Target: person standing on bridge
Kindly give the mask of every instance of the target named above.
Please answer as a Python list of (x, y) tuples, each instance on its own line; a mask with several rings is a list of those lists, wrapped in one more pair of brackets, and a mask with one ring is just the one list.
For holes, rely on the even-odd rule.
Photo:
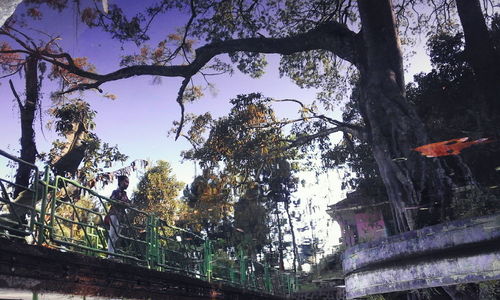
[(109, 221), (108, 242), (108, 253), (115, 253), (116, 248), (116, 244), (118, 240), (121, 229), (120, 225), (126, 220), (126, 209), (130, 204), (131, 202), (128, 197), (126, 191), (129, 185), (129, 179), (126, 175), (118, 176), (118, 189), (114, 190), (109, 198), (117, 202), (112, 204), (107, 217)]

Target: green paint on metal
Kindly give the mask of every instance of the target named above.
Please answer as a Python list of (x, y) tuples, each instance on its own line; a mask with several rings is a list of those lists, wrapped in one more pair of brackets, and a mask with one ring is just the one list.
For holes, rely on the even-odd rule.
[(46, 166), (44, 170), (44, 180), (43, 178), (44, 186), (42, 200), (40, 214), (39, 224), (37, 233), (38, 239), (38, 245), (41, 245), (45, 243), (45, 216), (46, 212), (45, 210), (47, 203), (47, 196), (49, 192), (49, 188), (50, 170), (48, 166)]
[(242, 286), (246, 286), (247, 284), (247, 269), (248, 269), (246, 257), (243, 250), (241, 248), (239, 251), (240, 273), (240, 283)]
[(230, 267), (229, 274), (230, 278), (230, 282), (234, 284), (237, 283), (236, 276), (237, 271), (232, 267)]
[(204, 260), (203, 265), (203, 272), (206, 279), (209, 283), (212, 279), (213, 265), (213, 254), (211, 241), (207, 239), (204, 244), (204, 252), (203, 256)]
[(147, 243), (147, 259), (149, 268), (155, 269), (159, 268), (160, 257), (160, 253), (158, 235), (157, 227), (158, 225), (158, 218), (152, 216), (148, 216), (147, 221), (146, 237)]
[[(181, 228), (170, 225), (157, 217), (132, 207), (128, 209), (129, 213), (121, 224), (119, 238), (123, 245), (117, 248), (113, 256), (121, 258), (125, 261), (160, 271), (182, 273), (197, 278), (202, 278), (210, 282), (226, 282), (238, 287), (247, 288), (274, 294), (289, 294), (297, 285), (293, 283), (283, 284), (283, 274), (270, 268), (268, 264), (263, 265), (248, 258), (240, 248), (235, 259), (228, 260), (223, 249), (215, 249), (218, 243)], [(39, 180), (37, 167), (32, 165), (35, 174), (33, 179), (34, 189), (23, 187), (33, 193), (31, 212), (32, 220), (29, 230), (36, 238), (35, 242), (39, 245), (45, 244), (53, 247), (98, 257), (108, 257), (107, 244), (108, 229), (104, 226), (103, 221), (111, 204), (116, 202), (70, 179), (59, 176), (51, 178), (50, 169), (46, 166), (43, 178)], [(96, 206), (91, 208), (82, 204), (80, 195), (87, 195)], [(16, 158), (7, 156), (0, 149), (0, 154), (19, 163), (25, 163)], [(41, 199), (39, 210), (35, 208), (35, 203)], [(38, 293), (33, 293), (33, 299), (38, 299)], [(9, 181), (0, 178), (4, 183)]]
[(271, 277), (269, 264), (266, 261), (264, 268), (264, 284), (266, 291), (271, 292), (272, 292), (273, 288), (272, 287), (272, 282)]

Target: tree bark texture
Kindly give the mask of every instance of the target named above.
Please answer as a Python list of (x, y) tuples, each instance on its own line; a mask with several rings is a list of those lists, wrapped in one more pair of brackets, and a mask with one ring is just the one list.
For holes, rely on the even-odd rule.
[[(21, 123), (21, 140), (20, 138), (21, 149), (20, 158), (25, 161), (33, 164), (35, 161), (37, 152), (34, 138), (35, 134), (33, 126), (35, 114), (39, 99), (39, 89), (37, 69), (38, 67), (38, 58), (34, 55), (32, 55), (27, 58), (25, 65), (25, 82), (26, 98), (23, 106), (20, 102), (19, 104)], [(21, 186), (28, 187), (31, 171), (31, 167), (20, 163), (16, 172), (15, 181), (16, 185), (19, 185), (15, 188), (14, 197), (15, 198), (25, 189), (20, 187)]]
[(484, 115), (488, 116), (488, 120), (484, 122), (487, 127), (486, 134), (500, 135), (498, 124), (487, 126), (494, 123), (493, 118), (497, 117), (500, 113), (500, 54), (495, 47), (484, 18), (479, 0), (456, 0), (457, 9), (464, 33), (465, 41), (465, 51), (469, 62), (475, 74), (478, 88), (477, 90), (479, 94), (483, 99), (479, 105)]
[[(361, 97), (359, 105), (361, 114), (368, 127), (373, 154), (375, 158), (391, 204), (394, 208), (399, 232), (415, 229), (423, 224), (428, 225), (437, 222), (445, 217), (449, 201), (450, 184), (447, 180), (443, 169), (437, 160), (421, 157), (411, 149), (429, 142), (424, 125), (411, 105), (406, 101), (404, 84), (402, 56), (390, 0), (371, 1), (367, 0), (358, 0), (359, 8), (362, 24), (363, 47), (359, 67), (361, 78)], [(422, 215), (417, 208), (423, 205), (431, 206), (427, 215)], [(440, 205), (439, 216), (433, 207)]]

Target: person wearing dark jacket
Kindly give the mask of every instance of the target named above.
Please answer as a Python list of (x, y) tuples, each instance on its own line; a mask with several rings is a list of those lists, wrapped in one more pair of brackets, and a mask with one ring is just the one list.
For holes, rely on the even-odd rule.
[(108, 253), (115, 253), (116, 248), (116, 244), (118, 240), (121, 229), (121, 224), (123, 224), (126, 219), (126, 209), (131, 203), (127, 195), (126, 190), (129, 184), (129, 178), (123, 175), (118, 177), (118, 189), (114, 190), (109, 198), (115, 201), (117, 201), (112, 204), (108, 214), (109, 224)]

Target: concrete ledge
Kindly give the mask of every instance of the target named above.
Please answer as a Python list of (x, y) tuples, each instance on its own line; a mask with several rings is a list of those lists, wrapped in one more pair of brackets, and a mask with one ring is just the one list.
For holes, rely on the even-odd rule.
[(500, 241), (500, 215), (494, 215), (482, 217), (455, 221), (432, 226), (371, 242), (357, 245), (347, 249), (343, 256), (343, 268), (345, 275), (380, 264), (407, 258), (413, 258), (417, 256), (429, 255), (437, 252), (448, 251), (452, 249), (472, 247), (477, 244), (488, 243), (496, 240)]
[(357, 245), (346, 250), (343, 257), (347, 300), (368, 295), (466, 283), (494, 280), (500, 279), (500, 214), (482, 217), (455, 221), (432, 226), (371, 242)]
[(278, 300), (286, 298), (238, 288), (221, 283), (211, 283), (198, 279), (174, 273), (156, 271), (137, 266), (69, 252), (63, 252), (44, 247), (23, 244), (5, 239), (0, 239), (0, 288), (40, 292), (50, 292), (74, 295), (97, 296), (104, 297), (161, 300), (216, 299), (259, 300)]
[(493, 253), (482, 254), (466, 257), (430, 259), (424, 262), (405, 264), (403, 260), (399, 265), (390, 267), (356, 273), (346, 276), (346, 293), (347, 299), (351, 299), (368, 295), (424, 288), (452, 285), (464, 283), (487, 281), (500, 279), (500, 250)]

